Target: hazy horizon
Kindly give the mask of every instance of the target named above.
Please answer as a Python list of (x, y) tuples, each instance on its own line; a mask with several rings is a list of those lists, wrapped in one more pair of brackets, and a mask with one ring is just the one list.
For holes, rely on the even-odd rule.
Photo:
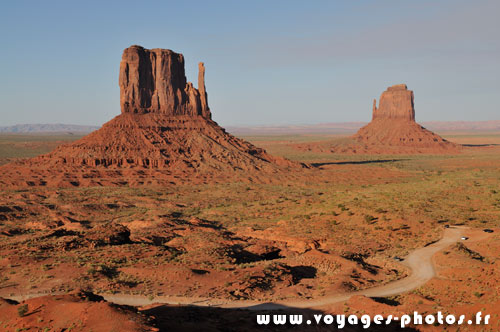
[(197, 83), (197, 62), (205, 61), (208, 98), (215, 120), (225, 126), (297, 125), (340, 122), (365, 122), (370, 120), (372, 103), (390, 85), (404, 83), (415, 92), (416, 121), (478, 121), (499, 120), (498, 98), (500, 90), (500, 23), (497, 19), (500, 3), (493, 1), (446, 1), (436, 2), (361, 1), (357, 2), (327, 1), (308, 3), (290, 1), (239, 3), (221, 1), (216, 3), (192, 2), (188, 4), (175, 2), (149, 3), (128, 2), (44, 3), (22, 1), (0, 5), (3, 50), (0, 54), (0, 102), (1, 126), (31, 123), (61, 123), (99, 126), (120, 113), (118, 79), (118, 71), (123, 49), (135, 43), (150, 48), (168, 48), (185, 55), (187, 80)]

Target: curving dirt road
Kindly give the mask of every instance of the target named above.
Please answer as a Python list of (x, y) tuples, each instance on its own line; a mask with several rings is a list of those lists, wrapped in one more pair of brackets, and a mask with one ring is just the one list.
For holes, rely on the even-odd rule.
[[(435, 253), (446, 248), (452, 244), (460, 240), (465, 227), (450, 227), (445, 230), (441, 240), (425, 247), (417, 249), (410, 253), (402, 263), (410, 268), (411, 273), (408, 277), (379, 286), (359, 291), (328, 296), (315, 299), (309, 299), (287, 300), (283, 302), (265, 303), (257, 301), (243, 300), (230, 300), (203, 298), (161, 296), (151, 299), (145, 296), (139, 295), (113, 294), (98, 294), (104, 297), (107, 301), (119, 304), (135, 306), (143, 306), (155, 303), (170, 304), (176, 304), (200, 306), (215, 306), (225, 308), (237, 308), (254, 310), (275, 309), (290, 307), (299, 308), (310, 308), (328, 305), (348, 300), (351, 296), (362, 295), (369, 297), (385, 297), (395, 295), (413, 290), (423, 285), (436, 275), (432, 258)], [(24, 294), (26, 295), (13, 296), (9, 298), (18, 301), (48, 294)], [(470, 241), (481, 239), (471, 239)]]

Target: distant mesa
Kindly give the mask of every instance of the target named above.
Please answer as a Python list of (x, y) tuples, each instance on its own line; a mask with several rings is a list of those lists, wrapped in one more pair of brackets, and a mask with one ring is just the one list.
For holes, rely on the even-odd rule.
[(414, 93), (404, 84), (398, 84), (388, 88), (381, 96), (377, 108), (377, 101), (373, 100), (372, 121), (363, 127), (353, 136), (349, 139), (335, 142), (298, 144), (294, 146), (300, 150), (322, 152), (340, 153), (389, 154), (413, 154), (424, 153), (428, 154), (451, 153), (457, 153), (461, 146), (446, 140), (415, 122)]
[[(148, 49), (134, 45), (124, 50), (120, 66), (119, 78), (121, 113), (99, 129), (73, 143), (59, 146), (51, 153), (30, 159), (22, 163), (29, 170), (17, 171), (17, 175), (38, 173), (33, 179), (24, 182), (30, 185), (79, 185), (173, 183), (191, 181), (212, 182), (232, 176), (249, 180), (271, 182), (285, 168), (303, 168), (301, 164), (292, 162), (283, 158), (271, 156), (262, 149), (229, 134), (213, 120), (209, 106), (205, 84), (205, 66), (199, 63), (198, 88), (186, 80), (183, 55), (167, 49)], [(19, 183), (17, 177), (0, 179), (0, 183)], [(7, 174), (15, 165), (9, 164), (2, 167)], [(159, 171), (149, 176), (144, 173), (146, 169)]]
[(376, 100), (374, 100), (372, 119), (370, 123), (360, 129), (353, 137), (358, 142), (364, 144), (364, 150), (382, 153), (387, 152), (416, 153), (431, 153), (452, 152), (458, 149), (457, 145), (446, 140), (421, 126), (415, 122), (414, 96), (413, 91), (407, 89), (406, 84), (399, 84), (390, 87), (383, 92), (379, 100), (379, 108), (376, 107)]

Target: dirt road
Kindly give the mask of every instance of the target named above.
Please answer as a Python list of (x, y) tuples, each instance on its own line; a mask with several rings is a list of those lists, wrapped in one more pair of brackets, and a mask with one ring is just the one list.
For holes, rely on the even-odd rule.
[[(286, 300), (282, 302), (266, 303), (257, 301), (237, 300), (230, 300), (203, 298), (160, 296), (152, 299), (141, 295), (113, 294), (100, 294), (109, 302), (134, 306), (142, 306), (156, 303), (190, 305), (199, 306), (213, 306), (225, 308), (243, 308), (252, 310), (275, 309), (291, 307), (300, 308), (310, 308), (328, 305), (348, 300), (351, 296), (362, 295), (369, 297), (385, 297), (399, 294), (413, 290), (423, 285), (436, 275), (432, 257), (435, 253), (448, 247), (452, 244), (461, 240), (461, 237), (465, 228), (455, 227), (451, 227), (444, 230), (443, 238), (439, 241), (411, 252), (402, 263), (410, 268), (411, 273), (408, 277), (376, 287), (359, 291), (341, 294), (337, 294), (314, 299), (308, 299)], [(48, 295), (46, 294), (23, 294), (25, 295), (12, 296), (8, 298), (18, 301), (39, 296)]]

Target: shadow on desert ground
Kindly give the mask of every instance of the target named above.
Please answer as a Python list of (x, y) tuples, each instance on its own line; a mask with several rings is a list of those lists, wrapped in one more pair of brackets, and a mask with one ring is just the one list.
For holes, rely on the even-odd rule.
[(371, 164), (388, 163), (402, 161), (408, 159), (379, 159), (377, 160), (370, 160), (350, 161), (343, 161), (312, 163), (311, 165), (314, 167), (318, 168), (323, 166), (332, 165), (356, 165)]
[[(227, 309), (211, 307), (184, 306), (158, 305), (141, 311), (145, 314), (155, 317), (157, 327), (162, 331), (200, 331), (201, 326), (205, 332), (218, 331), (230, 332), (233, 331), (418, 331), (412, 328), (401, 329), (399, 323), (380, 326), (371, 325), (368, 329), (364, 329), (361, 324), (357, 326), (346, 326), (342, 329), (338, 329), (335, 321), (329, 326), (322, 321), (318, 325), (313, 315), (322, 315), (322, 317), (328, 314), (320, 310), (306, 309), (301, 309), (290, 307), (284, 307), (279, 310), (257, 310), (251, 307), (251, 310), (243, 309)], [(270, 325), (258, 325), (256, 321), (257, 315), (274, 315), (303, 315), (303, 323), (300, 325), (292, 325), (288, 323), (284, 325), (277, 326), (272, 323), (272, 317)], [(307, 320), (311, 321), (310, 325), (305, 324)]]

